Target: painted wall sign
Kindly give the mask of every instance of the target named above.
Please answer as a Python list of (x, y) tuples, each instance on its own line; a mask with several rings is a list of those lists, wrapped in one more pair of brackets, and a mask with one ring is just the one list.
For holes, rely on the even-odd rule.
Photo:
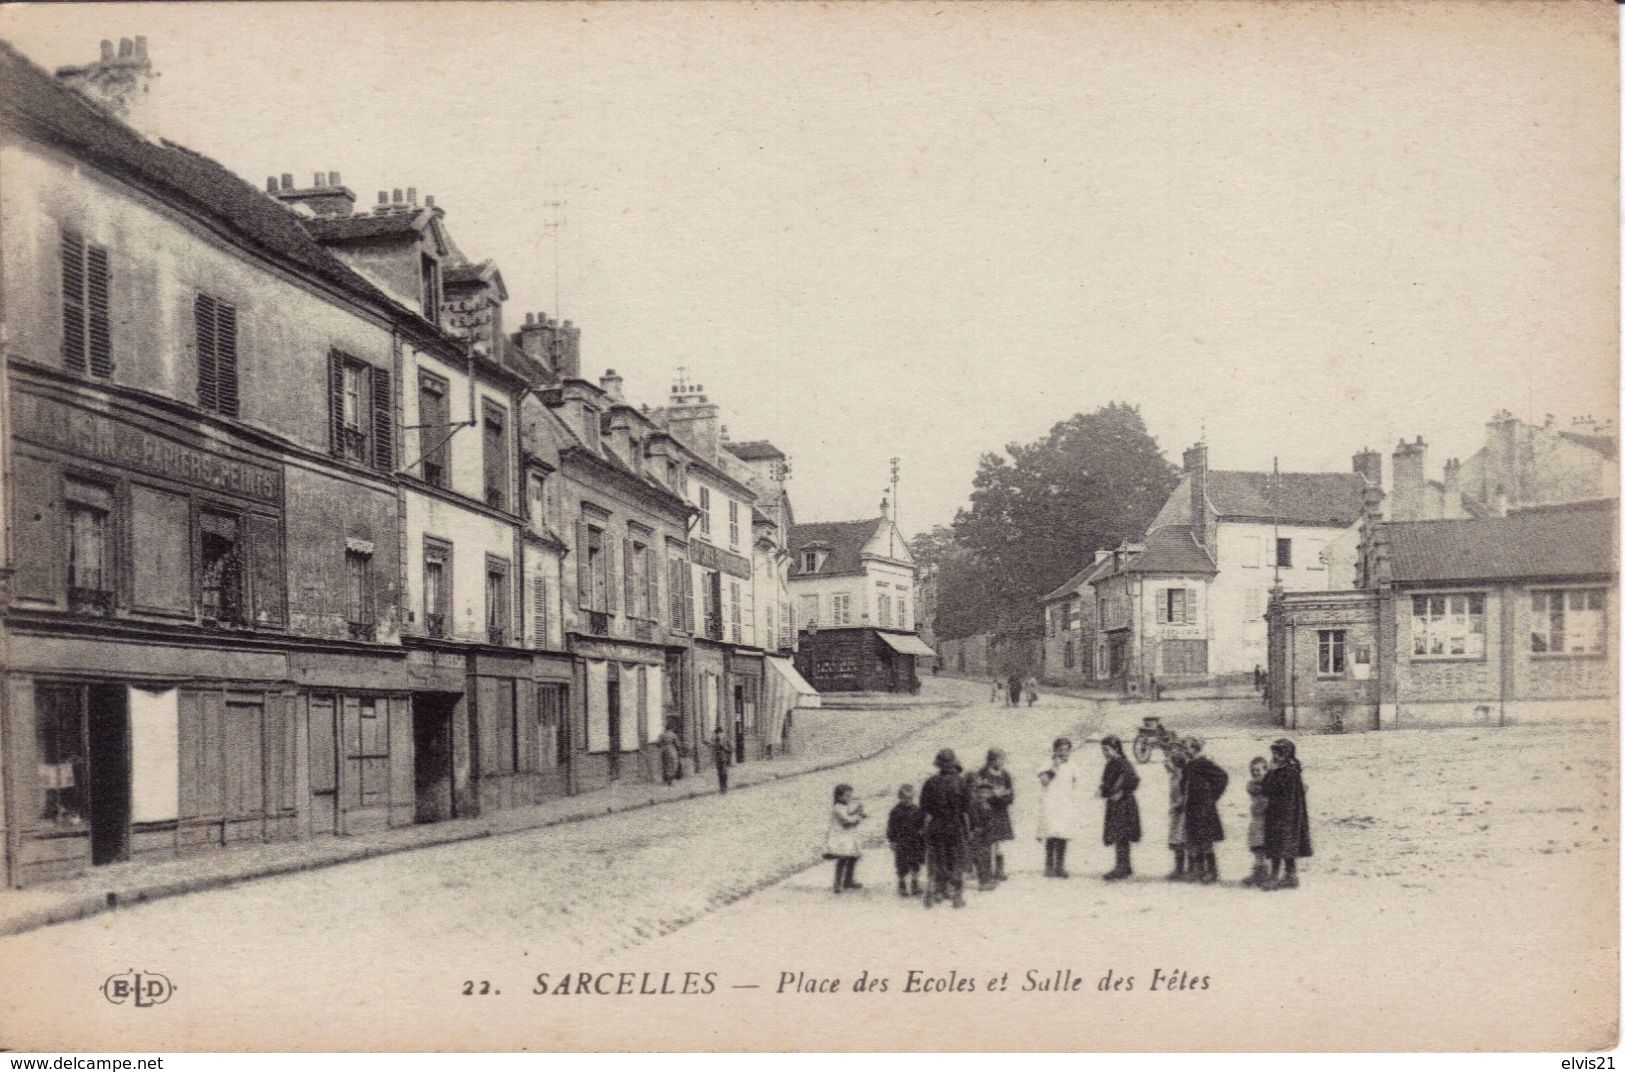
[(15, 427), (18, 438), (87, 459), (272, 504), (282, 503), (282, 475), (277, 469), (208, 453), (110, 417), (19, 390), (14, 396)]

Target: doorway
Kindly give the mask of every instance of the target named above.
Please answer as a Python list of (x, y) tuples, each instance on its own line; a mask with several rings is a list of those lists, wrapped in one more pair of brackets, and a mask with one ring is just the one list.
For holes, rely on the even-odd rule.
[(125, 860), (129, 858), (131, 803), (131, 760), (128, 694), (123, 685), (94, 684), (87, 687), (88, 715), (91, 849), (93, 866)]
[(612, 664), (610, 677), (607, 684), (607, 709), (609, 749), (607, 754), (608, 760), (608, 776), (610, 780), (619, 779), (621, 770), (620, 755), (621, 729), (621, 684)]
[(412, 693), (415, 805), (414, 820), (418, 823), (431, 823), (452, 818), (454, 814), (452, 726), (455, 707), (460, 697), (456, 694), (434, 693)]
[(746, 697), (744, 684), (736, 682), (733, 686), (733, 707), (735, 763), (742, 763), (746, 760), (745, 737), (745, 715)]

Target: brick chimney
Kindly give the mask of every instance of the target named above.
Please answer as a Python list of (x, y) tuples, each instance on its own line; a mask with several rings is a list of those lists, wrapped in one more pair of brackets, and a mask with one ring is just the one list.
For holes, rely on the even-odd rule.
[(671, 389), (670, 404), (664, 411), (668, 428), (672, 435), (706, 460), (716, 464), (720, 447), (719, 407), (708, 401), (702, 384), (689, 384), (680, 374), (678, 380)]
[(624, 379), (612, 368), (606, 370), (600, 379), (600, 387), (611, 401), (617, 403), (625, 403), (624, 390)]
[(562, 379), (580, 379), (580, 329), (574, 326), (570, 320), (566, 319), (558, 326), (559, 338), (557, 349), (558, 357), (555, 373)]
[(1402, 439), (1393, 453), (1391, 467), (1392, 490), (1389, 509), (1389, 519), (1398, 522), (1425, 520), (1425, 469), (1426, 445), (1420, 434), (1413, 444)]
[(1183, 469), (1189, 479), (1190, 493), (1190, 523), (1193, 535), (1197, 542), (1205, 548), (1209, 547), (1211, 534), (1208, 529), (1207, 478), (1208, 472), (1206, 443), (1198, 443), (1183, 452)]
[(133, 39), (120, 38), (116, 53), (111, 40), (101, 40), (101, 55), (95, 62), (79, 67), (66, 66), (57, 68), (56, 75), (63, 83), (149, 140), (157, 140), (156, 111), (150, 85), (156, 77), (148, 57), (146, 36), (138, 36)]
[(1462, 502), (1461, 476), (1460, 478), (1461, 462), (1457, 459), (1453, 458), (1446, 461), (1444, 468), (1444, 487), (1441, 517), (1445, 519), (1461, 519), (1466, 517)]
[(339, 171), (315, 172), (313, 183), (308, 187), (292, 188), (292, 176), (284, 172), (281, 183), (274, 175), (267, 178), (267, 193), (302, 214), (320, 217), (335, 217), (351, 215), (356, 201), (356, 195), (341, 183)]
[(1502, 409), (1488, 422), (1482, 469), (1483, 483), (1479, 491), (1480, 500), (1488, 504), (1497, 504), (1498, 511), (1504, 515), (1506, 505), (1520, 505), (1524, 500), (1521, 482), (1520, 447), (1522, 422), (1508, 411)]
[(1362, 476), (1367, 485), (1382, 486), (1382, 458), (1380, 452), (1374, 451), (1368, 448), (1364, 448), (1353, 456), (1352, 463), (1353, 472)]
[(549, 319), (545, 313), (526, 313), (524, 322), (517, 334), (516, 345), (528, 357), (545, 368), (550, 378), (556, 376), (557, 347), (559, 343), (559, 326), (556, 320)]

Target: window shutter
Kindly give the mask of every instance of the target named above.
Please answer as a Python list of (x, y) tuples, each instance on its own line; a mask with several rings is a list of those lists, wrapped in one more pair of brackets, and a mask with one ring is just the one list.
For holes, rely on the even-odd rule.
[(589, 535), (587, 523), (578, 520), (576, 527), (576, 555), (578, 598), (578, 607), (584, 610), (593, 610), (592, 591), (592, 581), (589, 557)]
[(1184, 624), (1193, 624), (1197, 621), (1196, 604), (1199, 589), (1192, 588), (1185, 590), (1184, 613)]
[(393, 438), (391, 375), (387, 369), (372, 367), (370, 372), (372, 403), (372, 417), (374, 444), (374, 465), (377, 470), (387, 473), (393, 472), (395, 465)]
[(110, 271), (108, 253), (105, 248), (93, 246), (88, 249), (87, 275), (89, 316), (89, 362), (91, 374), (102, 377), (110, 377), (113, 371), (110, 322)]
[(533, 578), (532, 607), (534, 640), (536, 648), (545, 648), (548, 642), (547, 629), (547, 589), (545, 576), (539, 575)]
[(1167, 590), (1163, 590), (1159, 595), (1156, 608), (1156, 620), (1158, 624), (1163, 624), (1167, 622), (1169, 618), (1169, 596)]
[(661, 612), (659, 576), (660, 572), (654, 550), (652, 548), (645, 551), (646, 561), (646, 572), (648, 609), (646, 617), (652, 621), (659, 621), (662, 616)]
[(195, 302), (195, 312), (198, 388), (198, 402), (203, 409), (214, 410), (218, 405), (218, 395), (215, 350), (215, 302), (207, 296), (199, 294)]
[(237, 348), (237, 328), (234, 307), (215, 301), (216, 318), (215, 333), (215, 364), (219, 397), (219, 412), (223, 415), (237, 417), (239, 410)]
[(254, 624), (277, 626), (284, 624), (283, 604), (285, 583), (282, 565), (282, 549), (280, 528), (275, 518), (252, 515), (250, 519), (252, 564), (251, 575)]
[(65, 366), (71, 371), (84, 372), (86, 368), (85, 292), (84, 245), (82, 238), (75, 233), (64, 231), (62, 235), (63, 355)]
[(344, 452), (343, 445), (343, 360), (337, 352), (329, 352), (330, 448), (333, 456), (342, 457)]
[(685, 558), (682, 563), (681, 588), (682, 586), (683, 628), (691, 634), (694, 630), (694, 607), (692, 585), (693, 576), (691, 567)]
[(618, 600), (617, 591), (617, 582), (616, 559), (613, 553), (613, 543), (607, 530), (604, 537), (605, 543), (603, 551), (605, 566), (605, 601), (602, 610), (612, 616), (616, 613)]
[(628, 618), (634, 617), (638, 608), (636, 598), (636, 574), (634, 558), (634, 549), (632, 539), (623, 539), (623, 579), (625, 600), (624, 604), (625, 612)]

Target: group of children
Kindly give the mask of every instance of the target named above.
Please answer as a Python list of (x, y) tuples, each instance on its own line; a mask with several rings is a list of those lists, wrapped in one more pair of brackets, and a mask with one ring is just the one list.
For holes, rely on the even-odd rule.
[[(899, 897), (922, 897), (925, 907), (948, 900), (957, 908), (964, 905), (963, 889), (966, 872), (975, 873), (979, 891), (992, 891), (1007, 878), (1002, 843), (1014, 839), (1009, 810), (1015, 794), (1004, 751), (992, 748), (982, 769), (966, 775), (951, 748), (941, 750), (933, 760), (938, 772), (923, 784), (916, 804), (913, 785), (901, 785), (887, 821), (886, 837), (892, 849)], [(855, 868), (862, 849), (857, 831), (866, 816), (850, 785), (837, 785), (824, 855), (835, 862), (834, 893), (863, 888), (855, 879)], [(921, 870), (926, 871), (926, 886), (921, 886)]]
[[(1009, 812), (1016, 793), (1003, 750), (994, 748), (981, 769), (966, 775), (951, 748), (941, 750), (933, 761), (938, 772), (921, 786), (918, 804), (911, 785), (900, 786), (885, 833), (893, 853), (899, 897), (922, 896), (926, 907), (945, 899), (962, 908), (965, 874), (975, 873), (980, 891), (991, 891), (1006, 879), (1003, 844), (1014, 837)], [(1248, 844), (1255, 866), (1242, 885), (1268, 890), (1297, 888), (1296, 859), (1312, 855), (1304, 785), (1292, 741), (1283, 738), (1271, 744), (1271, 758), (1257, 757), (1250, 763)], [(1175, 861), (1168, 880), (1214, 884), (1220, 879), (1214, 845), (1226, 837), (1217, 804), (1228, 786), (1228, 775), (1204, 753), (1201, 739), (1187, 736), (1168, 746), (1164, 760), (1170, 781), (1169, 842)], [(1134, 794), (1140, 780), (1118, 737), (1106, 737), (1101, 743), (1106, 764), (1098, 794), (1105, 802), (1104, 842), (1116, 851), (1116, 866), (1102, 877), (1111, 882), (1132, 876), (1130, 846), (1141, 838), (1139, 814)], [(1046, 843), (1046, 877), (1065, 877), (1065, 844), (1077, 832), (1077, 768), (1070, 763), (1071, 740), (1056, 740), (1050, 762), (1040, 771), (1041, 801), (1038, 836)], [(834, 893), (863, 888), (854, 875), (863, 840), (857, 831), (867, 816), (851, 785), (836, 786), (824, 855), (835, 862)]]
[[(1271, 744), (1271, 758), (1256, 757), (1250, 762), (1248, 846), (1253, 858), (1253, 870), (1241, 883), (1261, 890), (1297, 889), (1296, 861), (1312, 854), (1304, 786), (1293, 742), (1283, 738)], [(1164, 765), (1169, 775), (1169, 846), (1175, 859), (1168, 880), (1213, 884), (1220, 878), (1213, 845), (1225, 838), (1217, 804), (1229, 782), (1226, 773), (1204, 754), (1200, 738), (1182, 738), (1166, 748)]]

